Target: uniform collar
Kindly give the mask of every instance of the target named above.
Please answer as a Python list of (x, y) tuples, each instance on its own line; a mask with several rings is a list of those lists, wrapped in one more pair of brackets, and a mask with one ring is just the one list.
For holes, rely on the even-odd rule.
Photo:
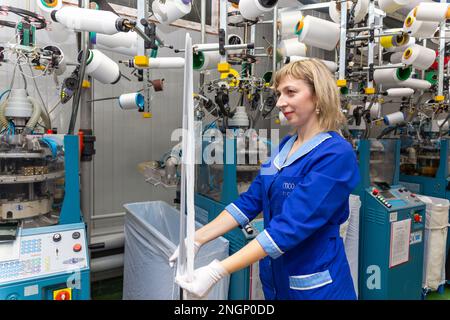
[(276, 168), (279, 170), (291, 164), (298, 159), (305, 155), (311, 151), (324, 141), (332, 137), (328, 132), (321, 132), (306, 142), (301, 146), (299, 148), (295, 153), (291, 155), (289, 159), (287, 159), (288, 154), (297, 138), (297, 134), (293, 135), (284, 145), (281, 150), (275, 158), (273, 162)]

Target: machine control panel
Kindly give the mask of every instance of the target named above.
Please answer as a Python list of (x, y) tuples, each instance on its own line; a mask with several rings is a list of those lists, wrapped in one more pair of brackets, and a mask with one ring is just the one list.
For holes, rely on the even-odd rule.
[(79, 229), (51, 231), (58, 227), (41, 228), (47, 229), (51, 232), (36, 234), (32, 233), (28, 235), (25, 231), (29, 229), (20, 230), (19, 235), (14, 242), (0, 242), (0, 284), (36, 277), (40, 277), (65, 272), (72, 272), (76, 270), (81, 270), (88, 267), (88, 253), (86, 245), (85, 229)]
[[(367, 190), (370, 194), (373, 197), (384, 206), (387, 210), (392, 211), (403, 209), (412, 208), (419, 206), (424, 204), (416, 195), (408, 190), (402, 186), (393, 186), (387, 190), (381, 190), (375, 187), (372, 187)], [(414, 221), (420, 222), (422, 219), (420, 213), (418, 217), (412, 217)]]

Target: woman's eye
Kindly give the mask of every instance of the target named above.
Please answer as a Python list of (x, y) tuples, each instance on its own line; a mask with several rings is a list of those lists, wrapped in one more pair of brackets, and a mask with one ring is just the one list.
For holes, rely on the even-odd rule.
[(293, 90), (288, 90), (288, 94), (292, 95), (293, 94), (296, 92)]

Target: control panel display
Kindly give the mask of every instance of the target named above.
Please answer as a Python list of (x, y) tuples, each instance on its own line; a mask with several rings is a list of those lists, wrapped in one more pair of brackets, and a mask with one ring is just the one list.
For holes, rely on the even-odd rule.
[(423, 204), (416, 195), (405, 188), (401, 186), (393, 186), (388, 190), (379, 190), (374, 187), (368, 189), (368, 192), (376, 199), (386, 208), (390, 211), (400, 210), (401, 209), (412, 208)]
[(380, 191), (380, 193), (378, 193), (386, 199), (394, 199), (395, 197), (391, 192), (387, 191)]
[(11, 246), (17, 248), (17, 255), (6, 255), (0, 254), (0, 284), (25, 279), (36, 277), (40, 277), (57, 273), (71, 272), (87, 268), (88, 264), (88, 260), (85, 236), (85, 231), (82, 229), (74, 229), (41, 234), (23, 235), (17, 236), (16, 240), (12, 242), (6, 242), (0, 243), (0, 252), (7, 250), (11, 250)]

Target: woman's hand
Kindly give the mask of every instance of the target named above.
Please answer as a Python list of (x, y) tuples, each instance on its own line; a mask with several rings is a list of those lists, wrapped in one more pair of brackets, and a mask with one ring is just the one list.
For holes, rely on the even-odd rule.
[[(177, 247), (172, 255), (169, 259), (169, 264), (172, 268), (178, 259), (179, 255), (179, 246), (177, 246)], [(202, 245), (199, 243), (200, 242), (194, 241), (194, 257), (196, 256)], [(187, 246), (187, 239), (185, 239), (185, 246)]]
[(229, 274), (227, 270), (223, 267), (219, 260), (216, 259), (206, 266), (199, 268), (194, 271), (194, 277), (192, 281), (188, 282), (186, 276), (181, 276), (176, 277), (175, 282), (183, 289), (189, 294), (193, 295), (194, 297), (201, 298), (205, 297), (216, 283)]

